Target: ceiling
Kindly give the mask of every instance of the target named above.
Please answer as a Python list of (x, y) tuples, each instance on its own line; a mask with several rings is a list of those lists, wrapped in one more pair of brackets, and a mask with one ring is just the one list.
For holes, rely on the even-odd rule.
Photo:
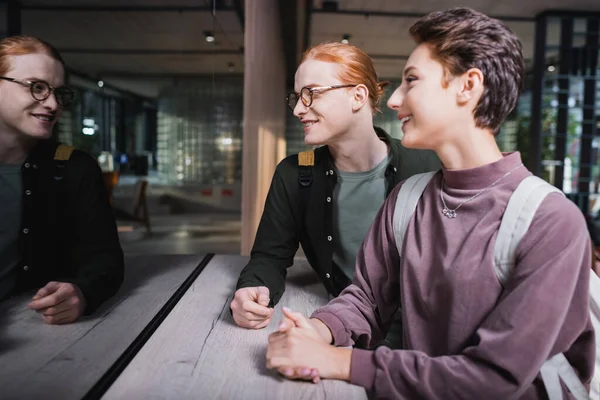
[[(175, 78), (201, 76), (239, 75), (243, 73), (244, 15), (244, 0), (21, 0), (21, 33), (40, 37), (55, 45), (62, 53), (68, 66), (81, 76), (104, 80), (108, 84), (150, 97), (156, 97), (161, 86)], [(345, 33), (350, 35), (350, 42), (360, 47), (371, 55), (381, 78), (392, 79), (400, 77), (404, 64), (414, 45), (407, 32), (409, 27), (419, 16), (431, 11), (447, 9), (457, 4), (450, 0), (342, 0), (334, 1), (314, 0), (305, 23), (297, 23), (296, 15), (288, 16), (289, 4), (293, 1), (299, 14), (305, 0), (280, 0), (287, 8), (282, 12), (284, 31), (294, 24), (297, 28), (295, 34), (310, 45), (326, 41), (339, 41)], [(534, 17), (545, 10), (564, 8), (564, 0), (462, 0), (461, 5), (473, 8), (504, 20), (523, 42), (526, 60), (533, 58)], [(600, 0), (570, 0), (569, 10), (600, 11)], [(0, 32), (6, 31), (6, 19), (0, 7)], [(216, 41), (210, 44), (205, 40), (205, 31), (213, 31)], [(290, 51), (294, 56), (288, 65), (294, 65), (299, 51)], [(297, 40), (287, 40), (286, 45), (295, 48)]]

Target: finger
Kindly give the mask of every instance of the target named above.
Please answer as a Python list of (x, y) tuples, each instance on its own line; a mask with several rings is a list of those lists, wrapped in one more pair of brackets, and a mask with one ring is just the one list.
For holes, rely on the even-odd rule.
[(271, 317), (259, 315), (252, 313), (248, 312), (244, 312), (239, 314), (241, 318), (242, 318), (250, 324), (255, 325), (262, 322)]
[(43, 287), (39, 289), (33, 297), (32, 300), (37, 300), (47, 296), (57, 291), (59, 287), (60, 286), (58, 282), (51, 281)]
[(262, 305), (262, 306), (266, 307), (269, 305), (270, 299), (269, 295), (270, 295), (269, 289), (267, 287), (261, 286), (262, 287), (258, 287), (258, 304)]
[(271, 322), (271, 318), (268, 318), (268, 319), (261, 323), (255, 326), (254, 325), (254, 329), (261, 329), (267, 326)]
[(295, 325), (294, 321), (288, 318), (284, 317), (278, 328), (278, 331), (283, 333), (289, 331), (289, 329), (290, 329), (295, 326)]
[(64, 301), (52, 307), (37, 310), (38, 313), (45, 316), (51, 316), (59, 314), (66, 311), (72, 310), (75, 306), (70, 305), (68, 301)]
[(283, 333), (277, 331), (272, 333), (271, 333), (268, 338), (268, 342), (271, 344), (273, 344), (285, 339), (286, 335), (287, 334)]
[(283, 312), (285, 316), (286, 317), (293, 321), (296, 326), (301, 328), (305, 328), (314, 329), (310, 323), (307, 318), (304, 317), (301, 313), (295, 312), (290, 309), (286, 307), (283, 307)]
[(56, 291), (37, 300), (34, 300), (29, 303), (28, 306), (31, 309), (37, 310), (44, 309), (55, 306), (65, 300), (60, 296), (60, 292)]
[(42, 315), (42, 319), (49, 324), (55, 325), (67, 323), (74, 321), (76, 318), (76, 313), (73, 312), (73, 310), (67, 310), (57, 314), (48, 316)]
[(273, 313), (273, 309), (259, 304), (253, 301), (247, 300), (242, 305), (243, 311), (251, 313), (257, 316), (261, 316), (264, 318), (271, 317)]

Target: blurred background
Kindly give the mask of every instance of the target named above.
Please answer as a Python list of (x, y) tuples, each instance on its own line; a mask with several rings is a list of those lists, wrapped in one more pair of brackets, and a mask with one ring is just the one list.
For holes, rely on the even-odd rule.
[[(293, 89), (293, 77), (302, 52), (311, 45), (326, 41), (346, 41), (365, 50), (373, 59), (381, 80), (390, 80), (385, 100), (400, 82), (404, 64), (414, 46), (407, 29), (422, 15), (458, 5), (448, 0), (329, 0), (0, 0), (0, 37), (21, 34), (36, 36), (59, 48), (68, 66), (68, 83), (76, 92), (76, 102), (65, 111), (55, 133), (58, 140), (90, 152), (101, 165), (118, 219), (122, 243), (126, 254), (249, 253), (275, 165), (286, 155), (305, 150), (302, 126), (285, 105), (285, 95)], [(600, 123), (600, 0), (547, 0), (465, 0), (460, 3), (504, 21), (522, 40), (527, 66), (526, 86), (518, 105), (504, 125), (497, 139), (503, 151), (520, 151), (529, 169), (564, 191), (587, 215), (596, 215), (600, 204), (597, 200), (600, 183), (599, 145)], [(384, 107), (374, 122), (396, 137), (403, 135), (395, 114)]]

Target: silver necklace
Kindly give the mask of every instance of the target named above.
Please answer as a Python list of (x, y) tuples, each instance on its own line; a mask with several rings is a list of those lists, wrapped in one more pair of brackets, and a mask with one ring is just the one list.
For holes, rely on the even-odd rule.
[(443, 189), (445, 181), (442, 176), (442, 183), (440, 193), (440, 195), (443, 206), (442, 214), (448, 218), (452, 219), (456, 218), (457, 214), (457, 210), (464, 204), (476, 198), (488, 189), (492, 187), (508, 176), (513, 172), (523, 166), (521, 163), (520, 165), (508, 172), (498, 179), (491, 184), (484, 188), (468, 199), (462, 202), (454, 209), (450, 209), (445, 202), (444, 197), (444, 193)]

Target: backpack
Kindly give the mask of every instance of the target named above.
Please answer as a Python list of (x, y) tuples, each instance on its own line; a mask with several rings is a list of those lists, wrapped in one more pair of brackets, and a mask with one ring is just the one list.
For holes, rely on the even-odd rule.
[[(524, 179), (510, 197), (508, 204), (503, 216), (494, 248), (494, 268), (500, 282), (504, 287), (514, 270), (516, 258), (516, 249), (521, 239), (525, 236), (537, 209), (547, 195), (554, 192), (563, 193), (558, 189), (536, 176), (531, 176)], [(596, 366), (589, 394), (566, 358), (562, 353), (554, 356), (544, 363), (540, 372), (550, 400), (562, 400), (561, 378), (574, 397), (578, 400), (591, 399), (600, 400), (600, 342), (597, 336), (596, 345)], [(405, 181), (399, 192), (395, 207), (393, 227), (396, 244), (401, 258), (404, 238), (408, 224), (426, 187), (437, 172), (430, 172), (413, 176)], [(595, 332), (600, 332), (600, 279), (595, 273), (591, 271), (590, 282), (590, 313)]]

